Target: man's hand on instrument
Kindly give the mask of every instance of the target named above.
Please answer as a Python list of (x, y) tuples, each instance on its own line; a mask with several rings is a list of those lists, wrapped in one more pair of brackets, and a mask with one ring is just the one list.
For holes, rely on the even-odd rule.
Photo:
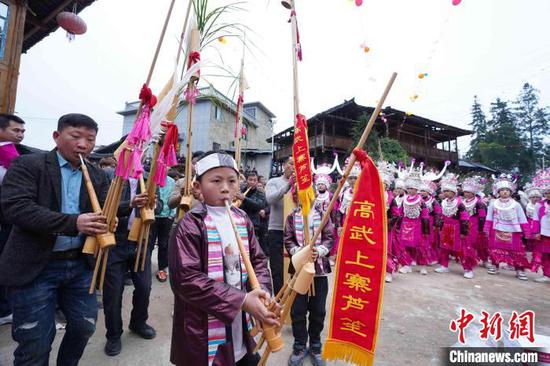
[(118, 228), (119, 221), (118, 217), (115, 217), (115, 218), (112, 223), (110, 229), (109, 227), (109, 231), (113, 233), (116, 232), (117, 226)]
[(279, 326), (279, 323), (275, 314), (267, 309), (265, 305), (269, 298), (269, 294), (265, 291), (261, 289), (255, 289), (247, 294), (244, 302), (242, 306), (243, 310), (251, 315), (257, 320), (261, 323), (273, 326)]
[(239, 192), (236, 194), (236, 198), (239, 200), (244, 201), (245, 197), (243, 193)]
[(312, 247), (312, 252), (311, 261), (314, 262), (316, 261), (319, 256), (319, 253), (317, 248), (316, 247)]
[(134, 197), (131, 202), (130, 205), (131, 208), (141, 208), (148, 204), (148, 196), (146, 191), (135, 196)]
[(266, 216), (265, 209), (264, 211), (263, 209), (259, 211), (259, 215), (261, 218), (265, 218)]
[(83, 214), (80, 214), (77, 219), (77, 230), (80, 232), (90, 236), (94, 236), (107, 233), (108, 229), (106, 222), (106, 217), (101, 213), (87, 213)]

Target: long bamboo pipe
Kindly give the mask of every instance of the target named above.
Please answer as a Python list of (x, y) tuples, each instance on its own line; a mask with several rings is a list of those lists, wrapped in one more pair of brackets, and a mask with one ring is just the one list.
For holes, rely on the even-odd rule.
[[(231, 212), (231, 205), (227, 200), (225, 203), (226, 207), (239, 249), (242, 258), (248, 275), (248, 280), (253, 290), (261, 288), (251, 261), (240, 236), (238, 230)], [(284, 344), (281, 335), (277, 331), (276, 327), (263, 324), (262, 326), (265, 337), (272, 352), (276, 352), (282, 349)]]
[[(101, 264), (103, 261), (103, 270), (101, 274), (100, 285), (101, 290), (104, 279), (108, 249), (116, 245), (116, 240), (114, 234), (109, 231), (107, 233), (101, 234), (95, 236), (95, 242), (96, 246), (93, 250), (85, 248), (82, 250), (86, 253), (90, 251), (95, 252), (97, 248), (98, 253), (92, 279), (89, 290), (90, 294), (94, 292), (96, 287), (98, 271)], [(81, 169), (85, 184), (91, 201), (92, 209), (94, 213), (103, 213), (92, 183), (87, 167), (81, 154), (79, 156), (81, 163)], [(84, 247), (87, 243), (89, 247), (93, 241), (87, 239)], [(104, 252), (106, 256), (103, 256)]]
[[(243, 201), (241, 200), (236, 200), (233, 204), (233, 206), (238, 208), (242, 205)], [(253, 187), (249, 187), (243, 194), (245, 196), (247, 195), (252, 188)]]
[[(103, 213), (101, 206), (99, 202), (90, 177), (88, 169), (81, 154), (79, 155), (81, 162), (81, 167), (82, 173), (87, 190), (91, 201), (92, 209), (94, 213)], [(109, 231), (106, 233), (97, 235), (96, 238), (97, 242), (102, 249), (108, 248), (116, 245), (116, 240), (114, 234)]]

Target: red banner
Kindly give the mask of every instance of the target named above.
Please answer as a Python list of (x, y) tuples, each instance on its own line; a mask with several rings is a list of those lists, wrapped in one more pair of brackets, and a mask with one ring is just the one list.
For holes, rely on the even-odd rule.
[(384, 197), (384, 189), (377, 169), (373, 161), (362, 151), (354, 152), (361, 162), (362, 170), (354, 190), (354, 196), (347, 215), (339, 245), (332, 304), (329, 325), (329, 335), (324, 348), (324, 357), (328, 360), (341, 360), (364, 366), (373, 364), (382, 305), (387, 246), (386, 205)]
[(294, 165), (296, 173), (296, 180), (298, 187), (298, 196), (299, 200), (302, 205), (302, 209), (303, 215), (307, 216), (314, 198), (312, 174), (310, 159), (308, 136), (307, 122), (304, 116), (299, 113), (296, 117), (294, 132), (294, 143), (292, 148), (293, 154)]

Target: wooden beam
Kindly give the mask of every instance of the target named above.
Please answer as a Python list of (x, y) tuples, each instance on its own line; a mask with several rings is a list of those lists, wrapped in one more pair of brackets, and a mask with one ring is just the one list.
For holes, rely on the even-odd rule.
[(41, 20), (41, 24), (40, 26), (36, 26), (24, 35), (24, 40), (27, 40), (29, 38), (49, 23), (58, 13), (62, 11), (69, 5), (75, 1), (73, 0), (63, 0), (60, 5), (53, 10), (50, 14), (43, 19)]
[(42, 30), (48, 29), (47, 26), (42, 23), (36, 16), (29, 12), (27, 12), (26, 18), (26, 22), (27, 22), (35, 26), (35, 27), (39, 27)]
[(327, 114), (327, 118), (328, 117), (352, 123), (356, 123), (359, 121), (345, 117), (340, 116), (331, 114)]

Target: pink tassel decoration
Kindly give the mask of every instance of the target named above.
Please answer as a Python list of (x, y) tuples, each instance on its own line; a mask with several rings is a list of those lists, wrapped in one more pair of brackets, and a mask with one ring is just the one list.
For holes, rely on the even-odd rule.
[(117, 165), (115, 172), (115, 176), (120, 177), (124, 177), (128, 150), (124, 149), (121, 153)]
[(164, 187), (166, 182), (166, 165), (164, 159), (164, 155), (165, 154), (161, 153), (158, 158), (157, 163), (156, 173), (154, 178), (155, 184), (161, 187)]
[(144, 105), (139, 117), (128, 136), (127, 141), (132, 145), (137, 145), (141, 143), (149, 140), (152, 136), (150, 128), (150, 109), (148, 106)]
[(137, 151), (139, 152), (136, 157), (134, 161), (134, 165), (132, 174), (131, 175), (133, 178), (138, 179), (142, 174), (144, 170), (143, 166), (141, 162), (141, 155), (142, 155), (141, 151)]
[(137, 149), (134, 149), (131, 153), (125, 165), (125, 167), (123, 177), (127, 181), (132, 174), (132, 173), (134, 166), (136, 163), (136, 161), (139, 161), (139, 154), (136, 158), (136, 155)]
[(169, 149), (168, 154), (166, 157), (166, 165), (171, 167), (178, 164), (176, 154), (174, 145), (170, 145)]
[(189, 88), (185, 88), (187, 89), (184, 92), (184, 96), (186, 101), (194, 105), (196, 104), (196, 100), (199, 95), (199, 93), (198, 89), (194, 88), (193, 91), (194, 92), (190, 92)]

